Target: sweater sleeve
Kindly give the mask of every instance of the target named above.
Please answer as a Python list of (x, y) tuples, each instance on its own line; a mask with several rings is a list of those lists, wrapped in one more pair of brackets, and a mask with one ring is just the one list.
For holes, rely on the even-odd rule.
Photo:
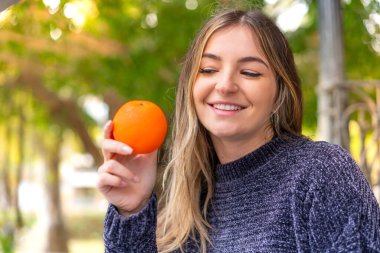
[(114, 205), (110, 205), (107, 211), (104, 226), (104, 239), (105, 253), (152, 253), (157, 252), (156, 241), (156, 216), (157, 212), (156, 201), (156, 196), (154, 193), (147, 205), (138, 213), (127, 218), (120, 215)]
[(311, 173), (312, 184), (308, 194), (309, 207), (307, 227), (310, 247), (312, 252), (380, 252), (380, 211), (379, 206), (369, 185), (366, 179), (356, 164), (348, 153), (339, 147), (335, 146), (330, 146), (323, 152), (326, 157), (319, 159), (320, 167)]

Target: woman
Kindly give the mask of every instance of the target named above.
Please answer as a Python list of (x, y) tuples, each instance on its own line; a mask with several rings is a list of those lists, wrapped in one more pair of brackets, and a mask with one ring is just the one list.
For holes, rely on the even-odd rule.
[(131, 148), (112, 139), (112, 122), (105, 126), (105, 140), (102, 147), (105, 162), (99, 169), (98, 187), (110, 203), (105, 222), (104, 236), (106, 252), (332, 252), (380, 252), (380, 214), (379, 207), (366, 180), (348, 153), (337, 146), (322, 142), (313, 142), (301, 136), (302, 100), (300, 85), (292, 54), (286, 39), (273, 22), (261, 12), (232, 10), (219, 13), (207, 22), (196, 37), (185, 59), (178, 86), (169, 157), (164, 174), (163, 193), (157, 206), (153, 189), (156, 179), (157, 151), (146, 155), (132, 155)]

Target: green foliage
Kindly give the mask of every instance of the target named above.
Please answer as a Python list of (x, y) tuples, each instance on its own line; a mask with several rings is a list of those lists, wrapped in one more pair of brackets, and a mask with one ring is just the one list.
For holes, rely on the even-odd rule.
[(317, 5), (316, 1), (305, 1), (308, 6), (308, 12), (301, 27), (293, 32), (286, 33), (291, 48), (294, 54), (297, 67), (300, 76), (304, 101), (304, 109), (303, 126), (308, 134), (316, 132), (317, 120), (317, 98), (316, 89), (318, 82), (318, 70), (319, 60), (318, 62), (319, 46), (317, 22), (318, 15), (317, 10)]
[[(172, 89), (176, 84), (181, 60), (195, 32), (206, 15), (201, 11), (188, 11), (182, 1), (174, 1), (170, 3), (151, 1), (144, 1), (144, 5), (138, 1), (113, 1), (109, 6), (106, 0), (99, 5), (99, 22), (107, 23), (107, 29), (110, 38), (116, 39), (126, 47), (117, 57), (106, 57), (94, 59), (86, 59), (78, 64), (87, 67), (84, 74), (90, 77), (96, 76), (94, 83), (99, 92), (110, 85), (116, 88), (125, 99), (140, 98), (152, 100), (166, 107), (172, 103)], [(150, 27), (147, 23), (148, 16), (157, 18), (157, 25), (153, 20)], [(114, 15), (122, 10), (124, 15)]]
[[(345, 50), (345, 62), (347, 77), (348, 79), (363, 80), (380, 79), (380, 71), (378, 71), (378, 67), (380, 64), (380, 55), (374, 51), (371, 45), (375, 35), (369, 34), (365, 26), (365, 23), (371, 13), (380, 13), (380, 3), (377, 1), (370, 1), (370, 3), (365, 9), (363, 6), (362, 1), (350, 1), (350, 3), (345, 5), (343, 10), (344, 16), (344, 26), (345, 44), (344, 42)], [(380, 34), (380, 29), (378, 27), (377, 34)]]
[(2, 251), (0, 252), (7, 253), (13, 253), (14, 251), (14, 237), (11, 235), (3, 233), (3, 231), (0, 231), (0, 244)]
[(14, 244), (15, 240), (14, 233), (15, 232), (14, 229), (11, 224), (7, 223), (0, 223), (0, 250), (3, 250), (0, 252), (7, 253), (13, 253), (14, 251)]

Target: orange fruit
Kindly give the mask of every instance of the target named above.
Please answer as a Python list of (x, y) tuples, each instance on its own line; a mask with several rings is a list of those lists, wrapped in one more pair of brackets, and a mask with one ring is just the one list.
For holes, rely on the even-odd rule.
[(167, 121), (164, 113), (161, 108), (152, 102), (144, 100), (132, 100), (127, 102), (118, 109), (113, 118), (113, 138), (128, 145), (133, 149), (133, 154), (144, 154), (152, 152), (161, 146), (164, 142), (167, 130)]

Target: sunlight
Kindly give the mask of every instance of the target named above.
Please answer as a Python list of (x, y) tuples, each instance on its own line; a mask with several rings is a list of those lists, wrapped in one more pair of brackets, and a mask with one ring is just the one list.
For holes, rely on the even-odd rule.
[(374, 39), (373, 40), (371, 44), (373, 49), (380, 55), (380, 37), (379, 35), (374, 37), (376, 38)]
[(88, 17), (95, 17), (98, 15), (98, 11), (96, 6), (95, 3), (89, 0), (82, 0), (80, 1), (75, 1), (69, 2), (64, 5), (64, 9), (63, 13), (66, 18), (71, 19), (75, 27), (80, 30), (84, 25), (85, 24)]
[(62, 33), (62, 30), (58, 28), (54, 28), (56, 29), (51, 29), (50, 34), (51, 38), (56, 41), (57, 40), (61, 37)]
[(372, 39), (371, 45), (373, 50), (377, 52), (376, 53), (380, 54), (380, 35), (377, 31), (377, 27), (379, 27), (380, 25), (380, 14), (376, 13), (372, 12), (374, 13), (370, 13), (368, 19), (363, 20), (364, 26), (365, 24), (366, 29), (370, 35), (371, 35)]
[(52, 8), (50, 9), (55, 9), (59, 7), (60, 3), (60, 0), (43, 0), (44, 5), (47, 7)]
[(375, 22), (373, 22), (370, 20), (367, 19), (363, 21), (365, 26), (367, 30), (370, 35), (374, 35), (376, 31), (376, 27), (374, 23)]
[(83, 107), (87, 114), (97, 122), (102, 125), (107, 121), (109, 112), (109, 108), (108, 107), (102, 100), (95, 96), (91, 95), (86, 95), (81, 98), (82, 103)]
[(265, 3), (268, 4), (272, 5), (277, 3), (279, 1), (277, 0), (265, 0)]
[(146, 19), (145, 20), (147, 25), (151, 28), (153, 28), (157, 26), (158, 22), (157, 14), (155, 13), (150, 13), (146, 15)]
[(66, 3), (64, 7), (64, 16), (69, 19), (71, 19), (77, 15), (78, 15), (78, 11), (74, 4), (72, 3)]
[(186, 0), (185, 5), (188, 10), (193, 10), (197, 9), (198, 5), (198, 4), (197, 0)]
[(364, 6), (368, 6), (370, 4), (371, 0), (362, 0), (362, 2)]
[(59, 10), (60, 0), (43, 0), (44, 5), (49, 8), (48, 9), (50, 14), (54, 14)]
[(307, 13), (308, 9), (308, 7), (305, 3), (297, 1), (297, 2), (292, 5), (278, 16), (276, 24), (280, 27), (281, 30), (286, 32), (289, 31), (294, 31), (299, 27), (302, 22), (304, 17)]
[(8, 9), (5, 10), (1, 12), (0, 13), (0, 24), (6, 21), (11, 15), (11, 11)]
[(380, 25), (380, 14), (376, 13), (371, 13), (369, 16), (370, 19), (378, 25)]

